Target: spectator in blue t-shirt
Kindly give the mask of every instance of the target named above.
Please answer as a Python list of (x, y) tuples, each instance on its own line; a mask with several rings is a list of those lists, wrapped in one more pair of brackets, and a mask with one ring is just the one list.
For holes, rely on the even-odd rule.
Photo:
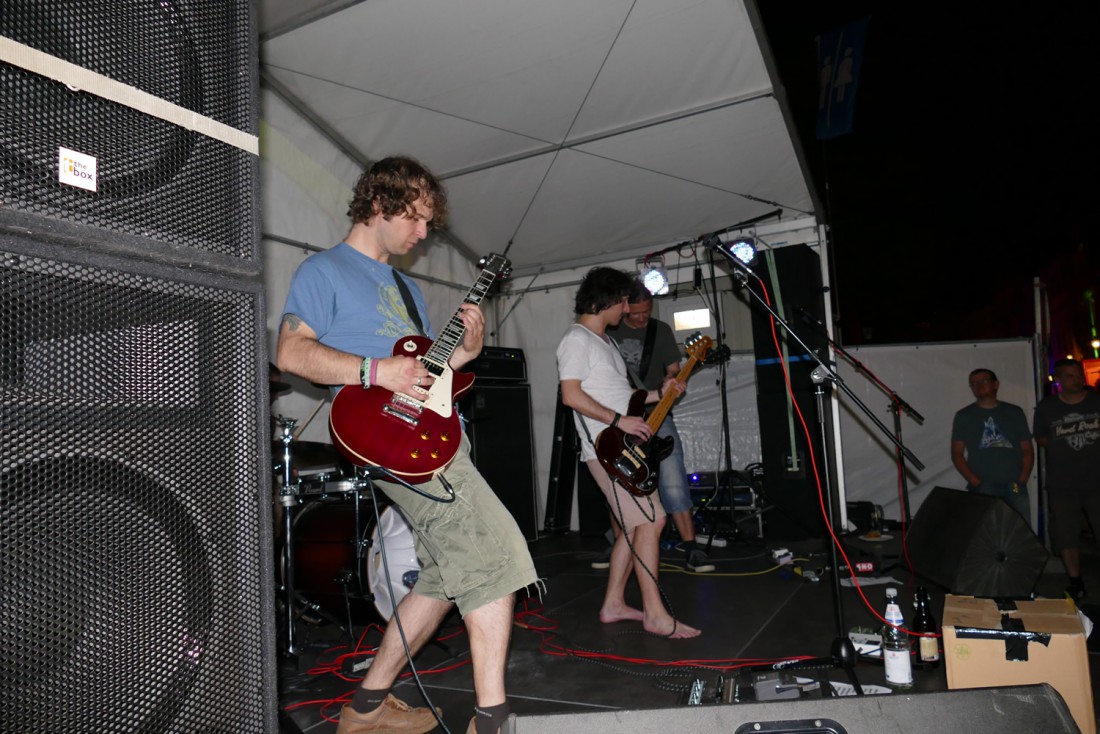
[(977, 368), (970, 373), (968, 382), (976, 401), (956, 413), (952, 429), (951, 454), (953, 464), (965, 480), (969, 491), (1003, 499), (1029, 522), (1031, 516), (1027, 485), (1034, 463), (1034, 447), (1026, 415), (1020, 407), (997, 399), (999, 382), (994, 372), (986, 368)]

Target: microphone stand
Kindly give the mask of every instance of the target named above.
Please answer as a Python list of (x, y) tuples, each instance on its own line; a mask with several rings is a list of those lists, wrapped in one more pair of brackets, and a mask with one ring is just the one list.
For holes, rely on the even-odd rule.
[(905, 463), (905, 456), (898, 447), (902, 442), (902, 432), (900, 414), (904, 411), (920, 425), (923, 425), (924, 417), (894, 391), (869, 370), (856, 358), (833, 341), (823, 323), (813, 317), (805, 308), (799, 307), (798, 311), (803, 320), (825, 338), (834, 351), (842, 355), (860, 372), (865, 374), (889, 396), (891, 402), (888, 408), (893, 417), (895, 444), (895, 455), (900, 478), (900, 499), (903, 522), (907, 528), (911, 521), (911, 513)]
[[(855, 673), (854, 664), (857, 658), (855, 648), (846, 632), (841, 599), (837, 545), (839, 541), (835, 538), (832, 487), (827, 466), (822, 479), (827, 518), (832, 536), (830, 544), (830, 560), (833, 571), (832, 590), (836, 635), (831, 648), (831, 657), (793, 662), (782, 667), (789, 670), (819, 667), (823, 664), (830, 664), (845, 671), (859, 696), (864, 694)], [(811, 377), (816, 386), (815, 390), (822, 445), (822, 456), (827, 458), (823, 402), (823, 383), (829, 379), (842, 390), (915, 466), (923, 470), (923, 465), (886, 427), (849, 388), (836, 372), (833, 366), (808, 346), (791, 325), (781, 317), (754, 288), (746, 287), (753, 300), (770, 315), (803, 350), (817, 361), (818, 367), (813, 370)], [(727, 249), (715, 233), (704, 237), (703, 245), (722, 256), (733, 266), (732, 275), (741, 286), (747, 286), (750, 277), (759, 281), (759, 277)]]

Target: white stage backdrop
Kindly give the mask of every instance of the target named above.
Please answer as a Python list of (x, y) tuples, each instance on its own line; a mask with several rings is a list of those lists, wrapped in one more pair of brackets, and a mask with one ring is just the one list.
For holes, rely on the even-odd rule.
[[(902, 441), (926, 468), (919, 472), (906, 462), (911, 513), (915, 515), (922, 501), (935, 486), (965, 489), (965, 482), (950, 463), (950, 437), (954, 412), (974, 401), (967, 382), (970, 371), (979, 367), (993, 369), (1000, 381), (999, 399), (1021, 406), (1030, 421), (1036, 401), (1035, 374), (1032, 344), (1028, 339), (1003, 341), (905, 345), (871, 346), (846, 350), (923, 417), (923, 425), (903, 413), (900, 422)], [(841, 426), (847, 500), (868, 500), (883, 507), (886, 518), (901, 519), (898, 466), (893, 445), (847, 396), (841, 396)], [(894, 424), (888, 395), (841, 356), (838, 372), (854, 394), (893, 432)], [(1032, 522), (1035, 526), (1037, 484), (1034, 473), (1028, 484), (1032, 499)]]

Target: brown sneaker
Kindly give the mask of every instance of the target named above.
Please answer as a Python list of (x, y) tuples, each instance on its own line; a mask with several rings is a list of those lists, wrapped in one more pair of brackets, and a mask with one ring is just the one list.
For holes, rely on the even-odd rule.
[(359, 713), (348, 705), (342, 706), (337, 734), (423, 734), (436, 728), (438, 722), (431, 710), (425, 707), (414, 708), (390, 694), (373, 712)]

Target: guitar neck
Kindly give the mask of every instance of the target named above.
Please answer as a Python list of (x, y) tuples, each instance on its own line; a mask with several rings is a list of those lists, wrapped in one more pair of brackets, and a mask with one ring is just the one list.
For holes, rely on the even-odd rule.
[[(678, 392), (670, 389), (661, 399), (652, 411), (646, 421), (652, 431), (656, 432), (666, 417), (672, 405), (679, 396)], [(694, 356), (689, 356), (687, 361), (680, 370), (676, 377), (676, 381), (685, 382), (699, 360)]]
[[(465, 325), (461, 318), (461, 306), (452, 316), (442, 331), (422, 358), (428, 364), (435, 367), (438, 375), (443, 372), (457, 348), (462, 342), (465, 331)], [(483, 299), (496, 278), (496, 274), (488, 270), (483, 270), (477, 280), (463, 300), (463, 304), (479, 305)]]

